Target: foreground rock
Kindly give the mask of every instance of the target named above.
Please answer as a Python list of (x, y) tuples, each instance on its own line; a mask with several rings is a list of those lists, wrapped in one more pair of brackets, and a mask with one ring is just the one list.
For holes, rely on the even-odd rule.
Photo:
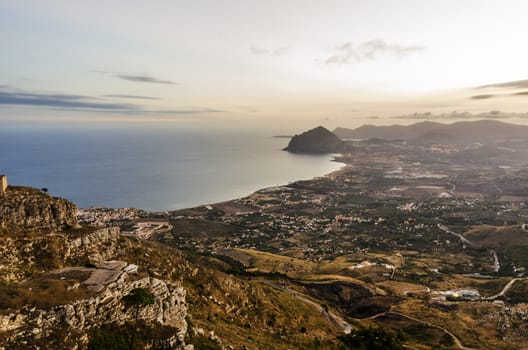
[(342, 152), (345, 148), (345, 143), (330, 131), (321, 126), (310, 130), (298, 135), (292, 137), (288, 145), (284, 150), (294, 153), (313, 153), (317, 154), (324, 153), (337, 153)]
[[(152, 348), (175, 349), (192, 349), (192, 346), (185, 345), (187, 307), (185, 300), (185, 291), (181, 286), (150, 277), (136, 278), (137, 266), (119, 261), (109, 261), (98, 264), (95, 268), (75, 267), (54, 271), (46, 275), (46, 283), (62, 283), (67, 286), (63, 295), (53, 295), (56, 299), (65, 301), (65, 303), (49, 307), (25, 306), (18, 310), (0, 316), (0, 335), (4, 349), (26, 348), (73, 349), (85, 349), (90, 341), (89, 335), (105, 324), (120, 326), (134, 319), (134, 310), (126, 309), (121, 299), (135, 288), (146, 288), (155, 298), (154, 304), (142, 308), (139, 313), (139, 319), (154, 330), (162, 326), (164, 331), (146, 345)], [(74, 300), (67, 300), (77, 295), (91, 295), (90, 297)], [(61, 289), (57, 288), (59, 294)], [(34, 288), (38, 288), (37, 283)]]
[[(178, 268), (171, 264), (168, 268), (172, 272), (161, 275), (154, 270), (153, 266), (145, 267), (145, 256), (141, 242), (123, 237), (118, 227), (101, 228), (90, 226), (80, 226), (77, 221), (77, 206), (66, 200), (50, 196), (38, 190), (24, 187), (10, 187), (0, 197), (0, 314), (0, 349), (105, 349), (117, 345), (128, 348), (130, 332), (136, 321), (136, 310), (124, 307), (123, 298), (136, 288), (142, 288), (153, 296), (154, 303), (140, 308), (137, 314), (137, 326), (136, 348), (167, 349), (191, 349), (192, 345), (185, 345), (187, 308), (185, 299), (186, 293), (178, 279)], [(164, 255), (165, 262), (170, 258)]]

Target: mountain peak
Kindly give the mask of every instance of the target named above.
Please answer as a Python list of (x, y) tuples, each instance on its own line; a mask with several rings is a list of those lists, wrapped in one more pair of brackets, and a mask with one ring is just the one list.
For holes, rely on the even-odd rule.
[(335, 153), (343, 151), (344, 147), (344, 142), (341, 140), (334, 134), (322, 126), (319, 126), (315, 128), (302, 133), (302, 134), (293, 136), (288, 145), (284, 150), (294, 153)]

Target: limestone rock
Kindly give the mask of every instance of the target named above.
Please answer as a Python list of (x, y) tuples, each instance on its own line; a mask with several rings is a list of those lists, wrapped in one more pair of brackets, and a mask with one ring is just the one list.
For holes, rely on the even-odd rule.
[[(98, 269), (91, 269), (95, 272), (99, 270), (105, 270), (110, 273), (105, 276), (100, 277), (101, 288), (93, 297), (55, 306), (48, 310), (26, 307), (6, 315), (0, 315), (0, 335), (7, 335), (3, 344), (14, 347), (21, 346), (32, 347), (27, 344), (34, 344), (37, 348), (40, 340), (46, 341), (66, 334), (68, 339), (64, 339), (65, 344), (75, 339), (74, 343), (81, 348), (85, 348), (87, 344), (89, 331), (106, 323), (112, 323), (123, 324), (134, 319), (134, 312), (125, 308), (121, 300), (126, 295), (134, 288), (141, 287), (148, 289), (155, 296), (155, 303), (140, 310), (139, 318), (150, 324), (169, 326), (174, 329), (174, 334), (170, 338), (162, 340), (164, 348), (175, 349), (187, 349), (185, 342), (185, 337), (187, 330), (186, 315), (187, 317), (186, 293), (183, 287), (154, 278), (147, 277), (135, 280), (131, 278), (127, 272), (130, 265), (124, 262), (112, 261), (98, 265)], [(85, 267), (77, 267), (81, 271), (86, 271)], [(68, 268), (69, 272), (76, 268)]]
[(50, 196), (35, 189), (24, 187), (16, 187), (10, 186), (0, 198), (0, 227), (12, 230), (58, 230), (78, 226), (77, 217), (77, 206), (71, 202), (64, 199)]

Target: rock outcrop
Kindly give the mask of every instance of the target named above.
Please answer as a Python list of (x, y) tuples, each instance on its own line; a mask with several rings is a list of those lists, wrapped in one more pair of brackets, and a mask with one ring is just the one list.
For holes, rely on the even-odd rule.
[(345, 143), (330, 131), (321, 126), (310, 130), (298, 135), (292, 137), (288, 145), (284, 150), (294, 153), (314, 153), (318, 154), (323, 153), (337, 153), (342, 152), (345, 148)]
[(38, 190), (26, 187), (17, 187), (9, 186), (4, 194), (0, 195), (0, 228), (8, 229), (13, 231), (28, 230), (37, 230), (41, 231), (58, 230), (78, 226), (77, 217), (77, 206), (71, 202), (64, 199), (50, 196)]
[(61, 268), (68, 265), (89, 262), (96, 262), (110, 259), (117, 253), (121, 230), (117, 227), (94, 229), (77, 236), (64, 233), (49, 232), (44, 234), (35, 234), (31, 236), (21, 236), (9, 234), (0, 237), (0, 283), (9, 283), (18, 282), (38, 272)]
[(4, 334), (3, 344), (0, 348), (39, 348), (62, 349), (85, 349), (88, 343), (90, 331), (109, 323), (121, 325), (134, 319), (134, 311), (126, 308), (122, 302), (122, 298), (135, 288), (146, 288), (154, 297), (155, 303), (139, 310), (139, 319), (148, 324), (168, 327), (172, 330), (168, 338), (156, 339), (156, 344), (149, 345), (170, 349), (193, 349), (185, 343), (187, 308), (185, 298), (185, 291), (181, 286), (150, 277), (136, 279), (137, 266), (118, 261), (111, 261), (97, 265), (97, 268), (76, 267), (52, 272), (49, 278), (64, 279), (64, 274), (92, 272), (89, 277), (68, 287), (68, 290), (81, 289), (98, 289), (94, 296), (54, 306), (47, 310), (31, 306), (26, 306), (19, 310), (6, 314), (0, 315), (0, 334)]
[[(102, 228), (76, 238), (69, 237), (66, 241), (66, 249), (65, 253), (67, 258), (71, 256), (79, 256), (84, 255), (91, 261), (102, 261), (111, 258), (116, 253), (117, 247), (117, 243), (120, 237), (120, 229), (117, 227), (111, 227), (107, 228)], [(104, 249), (100, 248), (104, 245)]]
[[(104, 348), (115, 341), (116, 333), (121, 340), (126, 339), (136, 318), (136, 310), (127, 308), (122, 299), (135, 288), (145, 288), (154, 298), (154, 303), (140, 308), (137, 314), (139, 323), (137, 340), (144, 348), (190, 350), (192, 345), (185, 345), (187, 308), (185, 299), (186, 293), (180, 282), (176, 282), (178, 269), (171, 265), (172, 273), (161, 275), (150, 264), (146, 268), (142, 242), (136, 239), (122, 237), (119, 227), (100, 228), (88, 226), (79, 227), (77, 220), (77, 206), (66, 200), (50, 196), (38, 190), (24, 187), (10, 187), (0, 197), (0, 289), (6, 297), (0, 299), (0, 350), (13, 349), (85, 349), (94, 341), (99, 341), (97, 348)], [(136, 264), (112, 260), (119, 256)]]

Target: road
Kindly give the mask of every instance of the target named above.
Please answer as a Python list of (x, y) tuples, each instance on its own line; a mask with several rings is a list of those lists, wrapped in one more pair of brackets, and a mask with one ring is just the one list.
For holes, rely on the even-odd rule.
[(483, 299), (486, 300), (493, 300), (504, 295), (513, 285), (516, 281), (523, 280), (526, 278), (514, 278), (508, 282), (500, 292), (492, 296)]
[(277, 284), (270, 281), (262, 280), (260, 282), (271, 287), (282, 291), (293, 296), (298, 299), (312, 306), (317, 310), (321, 312), (326, 319), (331, 323), (341, 328), (345, 334), (351, 333), (352, 326), (342, 318), (331, 311), (327, 311), (319, 304), (307, 298), (302, 294), (298, 292), (281, 286)]
[(440, 326), (433, 324), (429, 322), (417, 319), (413, 317), (399, 312), (389, 311), (388, 312), (384, 312), (374, 316), (368, 318), (370, 319), (374, 319), (381, 316), (390, 314), (395, 315), (406, 318), (410, 320), (424, 325), (442, 330), (450, 336), (451, 336), (455, 344), (459, 349), (464, 350), (478, 350), (473, 348), (469, 348), (463, 345), (463, 344), (458, 337), (448, 330)]
[(450, 229), (446, 226), (441, 224), (437, 224), (438, 228), (447, 233), (457, 236), (463, 242), (471, 246), (475, 247), (479, 247), (479, 245), (470, 241), (462, 235), (458, 233), (448, 230)]
[[(469, 240), (462, 235), (452, 231), (446, 226), (438, 223), (437, 227), (447, 233), (457, 236), (462, 242), (477, 248), (481, 246)], [(494, 272), (499, 272), (500, 268), (500, 264), (498, 256), (495, 250), (490, 250), (491, 255), (492, 253), (494, 264)]]
[[(341, 327), (346, 334), (350, 333), (352, 329), (352, 326), (342, 318), (330, 311), (328, 312), (319, 304), (307, 298), (301, 293), (281, 286), (271, 281), (262, 280), (260, 282), (273, 288), (283, 291), (312, 306), (323, 314), (324, 317), (331, 323)], [(439, 329), (451, 336), (456, 346), (462, 350), (476, 350), (476, 349), (465, 347), (458, 337), (448, 330), (440, 326), (424, 321), (415, 318), (398, 312), (388, 311), (366, 318), (369, 319), (374, 319), (383, 315), (391, 314), (400, 316), (421, 324), (427, 325), (427, 326)], [(412, 347), (406, 346), (407, 349), (413, 349)], [(358, 319), (356, 320), (360, 321), (363, 319)]]

